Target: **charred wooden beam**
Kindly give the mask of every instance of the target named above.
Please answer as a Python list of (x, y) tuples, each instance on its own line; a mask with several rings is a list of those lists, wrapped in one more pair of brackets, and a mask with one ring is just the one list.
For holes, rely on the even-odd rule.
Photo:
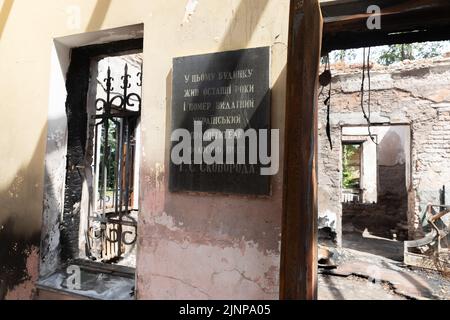
[[(446, 40), (450, 38), (450, 2), (446, 0), (382, 0), (375, 2), (367, 0), (340, 1), (326, 2), (321, 4), (324, 17), (324, 27), (322, 55), (334, 50), (400, 43), (405, 43)], [(370, 30), (367, 26), (367, 21), (371, 14), (367, 12), (368, 7), (374, 4), (380, 6), (381, 29)]]
[(289, 30), (286, 114), (286, 123), (284, 167), (282, 242), (280, 276), (280, 299), (306, 299), (311, 300), (317, 298), (317, 167), (317, 93), (322, 31), (322, 18), (318, 0), (307, 0), (303, 1), (291, 0)]

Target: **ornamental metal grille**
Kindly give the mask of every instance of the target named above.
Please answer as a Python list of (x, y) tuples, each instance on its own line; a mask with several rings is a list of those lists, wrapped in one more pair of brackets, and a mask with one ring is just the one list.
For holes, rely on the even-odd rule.
[(129, 74), (129, 67), (126, 63), (120, 81), (120, 88), (117, 93), (113, 87), (114, 79), (109, 66), (103, 88), (105, 98), (98, 98), (95, 102), (96, 113), (92, 116), (95, 123), (93, 172), (94, 170), (93, 205), (93, 212), (89, 212), (88, 223), (86, 234), (86, 247), (87, 257), (92, 260), (108, 263), (118, 263), (134, 248), (137, 237), (137, 222), (138, 206), (135, 195), (135, 180), (136, 138), (142, 103), (140, 93), (135, 92), (137, 88), (142, 87), (142, 71), (133, 75)]

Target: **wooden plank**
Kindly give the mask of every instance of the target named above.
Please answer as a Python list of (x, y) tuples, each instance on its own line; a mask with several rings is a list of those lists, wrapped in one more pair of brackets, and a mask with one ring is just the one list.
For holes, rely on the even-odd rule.
[(97, 299), (89, 298), (85, 296), (84, 296), (66, 292), (62, 290), (55, 289), (48, 287), (40, 285), (36, 285), (36, 295), (33, 300), (60, 301), (66, 300), (71, 301), (82, 301), (95, 300)]
[(324, 55), (331, 50), (363, 47), (387, 44), (445, 40), (450, 38), (450, 2), (446, 0), (381, 0), (376, 3), (380, 8), (381, 30), (371, 30), (367, 28), (367, 20), (371, 14), (367, 14), (367, 8), (375, 3), (368, 0), (340, 2), (342, 1), (322, 3), (322, 9), (324, 13), (323, 43), (322, 54)]
[(319, 1), (315, 0), (296, 1), (291, 0), (287, 72), (286, 130), (285, 141), (285, 147), (284, 186), (282, 238), (280, 277), (280, 299), (306, 299), (311, 300), (317, 298), (317, 126), (317, 94), (322, 32), (322, 19)]
[(367, 13), (367, 8), (372, 5), (378, 5), (381, 9), (381, 16), (385, 17), (385, 16), (401, 14), (420, 11), (423, 12), (429, 10), (439, 9), (440, 10), (444, 7), (448, 7), (449, 4), (447, 0), (379, 0), (375, 2), (372, 0), (348, 0), (344, 1), (336, 1), (322, 2), (321, 5), (322, 15), (323, 13), (324, 25), (333, 22), (354, 20), (357, 19), (366, 19), (371, 15)]
[(402, 43), (406, 44), (418, 42), (437, 41), (447, 40), (450, 39), (450, 22), (447, 28), (430, 28), (425, 30), (414, 32), (398, 33), (374, 32), (362, 34), (363, 33), (349, 32), (345, 32), (331, 36), (324, 33), (322, 56), (324, 56), (329, 52), (336, 50), (340, 50), (387, 45), (398, 44)]

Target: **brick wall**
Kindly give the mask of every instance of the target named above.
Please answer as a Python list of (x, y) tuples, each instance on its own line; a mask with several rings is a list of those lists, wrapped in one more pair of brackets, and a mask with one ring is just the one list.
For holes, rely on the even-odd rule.
[[(387, 67), (375, 66), (371, 72), (371, 122), (378, 125), (409, 124), (411, 129), (410, 154), (411, 160), (410, 167), (406, 174), (405, 190), (407, 194), (407, 226), (410, 239), (421, 235), (419, 220), (420, 214), (428, 202), (439, 203), (439, 191), (444, 184), (450, 190), (450, 58), (403, 63), (395, 66)], [(337, 241), (340, 242), (342, 216), (341, 191), (341, 126), (365, 125), (360, 103), (361, 69), (354, 67), (332, 66), (333, 77), (330, 120), (333, 149), (330, 148), (326, 132), (326, 108), (323, 103), (326, 93), (320, 97), (319, 110), (319, 228), (331, 227), (337, 234)], [(398, 193), (396, 184), (392, 189), (392, 193)], [(393, 177), (387, 174), (384, 179)], [(389, 171), (393, 168), (383, 168)], [(392, 226), (386, 223), (387, 228)]]

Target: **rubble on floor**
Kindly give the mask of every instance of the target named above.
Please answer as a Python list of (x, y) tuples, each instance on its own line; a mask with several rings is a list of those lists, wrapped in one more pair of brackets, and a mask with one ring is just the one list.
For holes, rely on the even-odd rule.
[(336, 253), (330, 248), (324, 247), (326, 246), (319, 245), (318, 250), (318, 262), (319, 268), (328, 268), (333, 269), (337, 267), (336, 263), (332, 256), (336, 255)]
[(344, 300), (384, 300), (421, 299), (446, 300), (450, 299), (450, 276), (436, 271), (407, 267), (402, 262), (393, 260), (382, 256), (345, 248), (340, 249), (332, 248), (328, 254), (322, 246), (320, 256), (324, 259), (327, 255), (333, 258), (337, 268), (319, 268), (319, 299)]

